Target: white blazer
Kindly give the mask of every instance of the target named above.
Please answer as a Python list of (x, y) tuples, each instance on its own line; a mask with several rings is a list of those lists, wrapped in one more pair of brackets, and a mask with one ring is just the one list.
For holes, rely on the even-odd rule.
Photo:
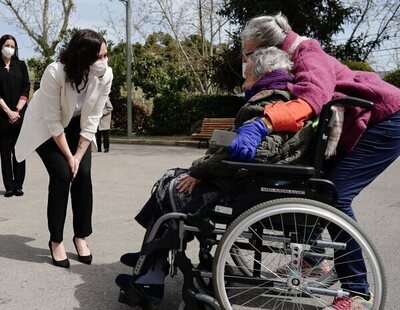
[[(77, 100), (78, 93), (72, 88), (71, 83), (66, 81), (66, 75), (63, 64), (59, 62), (54, 62), (47, 66), (40, 83), (40, 87), (34, 94), (29, 104), (25, 113), (21, 131), (15, 146), (15, 155), (18, 162), (23, 161), (37, 148), (51, 137), (55, 137), (61, 134), (67, 126), (72, 118)], [(89, 73), (86, 95), (82, 106), (80, 123), (81, 127), (80, 135), (93, 142), (104, 107), (110, 93), (113, 76), (112, 69), (108, 68), (105, 74), (101, 78)]]

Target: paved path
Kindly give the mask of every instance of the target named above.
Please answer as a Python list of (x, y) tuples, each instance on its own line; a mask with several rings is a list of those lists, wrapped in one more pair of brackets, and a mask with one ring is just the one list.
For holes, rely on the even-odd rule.
[[(79, 263), (72, 243), (71, 211), (69, 207), (64, 237), (71, 267), (68, 271), (52, 266), (47, 246), (48, 238), (46, 219), (46, 205), (47, 175), (39, 158), (34, 153), (28, 160), (24, 197), (0, 198), (0, 309), (12, 310), (27, 309), (83, 309), (98, 310), (131, 309), (117, 302), (118, 290), (114, 283), (114, 278), (118, 273), (131, 271), (119, 263), (119, 255), (139, 248), (144, 231), (132, 219), (147, 199), (152, 185), (167, 168), (176, 167), (187, 167), (193, 159), (204, 153), (204, 149), (183, 147), (113, 144), (110, 153), (94, 153), (93, 160), (94, 204), (93, 224), (94, 232), (88, 241), (94, 256), (94, 263), (90, 267)], [(364, 192), (354, 203), (361, 226), (365, 227), (382, 256), (386, 268), (388, 283), (388, 303), (384, 310), (398, 310), (398, 290), (400, 286), (398, 249), (400, 245), (400, 194), (398, 176), (400, 172), (400, 161), (397, 161)], [(180, 300), (180, 291), (181, 277), (168, 280), (162, 309), (176, 309)], [(196, 257), (192, 244), (190, 256)]]

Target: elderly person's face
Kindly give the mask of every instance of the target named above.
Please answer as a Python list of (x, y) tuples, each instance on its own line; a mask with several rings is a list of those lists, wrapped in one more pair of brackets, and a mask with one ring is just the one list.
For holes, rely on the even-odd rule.
[(257, 46), (254, 40), (243, 40), (242, 45), (242, 61), (243, 63), (247, 63), (249, 59), (250, 56), (254, 53), (257, 48)]
[(250, 56), (247, 60), (247, 64), (246, 68), (244, 72), (246, 77), (246, 79), (242, 86), (243, 89), (250, 89), (258, 79), (255, 75), (254, 72), (254, 59), (251, 57)]

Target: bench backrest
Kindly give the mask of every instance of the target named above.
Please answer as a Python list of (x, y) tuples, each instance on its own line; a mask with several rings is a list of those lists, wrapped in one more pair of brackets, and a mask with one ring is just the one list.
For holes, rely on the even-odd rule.
[(231, 128), (234, 124), (234, 118), (204, 118), (202, 124), (201, 128), (200, 133), (205, 134), (203, 133), (208, 133), (212, 134), (215, 128), (216, 129), (227, 129)]

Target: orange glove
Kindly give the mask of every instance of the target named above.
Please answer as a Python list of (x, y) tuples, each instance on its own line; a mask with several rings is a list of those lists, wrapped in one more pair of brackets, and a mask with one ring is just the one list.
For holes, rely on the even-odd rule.
[(313, 111), (310, 105), (305, 101), (301, 99), (296, 99), (284, 103), (276, 102), (271, 105), (266, 105), (264, 109), (264, 116), (269, 119), (272, 125), (274, 131), (281, 131), (296, 132), (303, 127), (305, 121), (309, 119), (313, 115)]

